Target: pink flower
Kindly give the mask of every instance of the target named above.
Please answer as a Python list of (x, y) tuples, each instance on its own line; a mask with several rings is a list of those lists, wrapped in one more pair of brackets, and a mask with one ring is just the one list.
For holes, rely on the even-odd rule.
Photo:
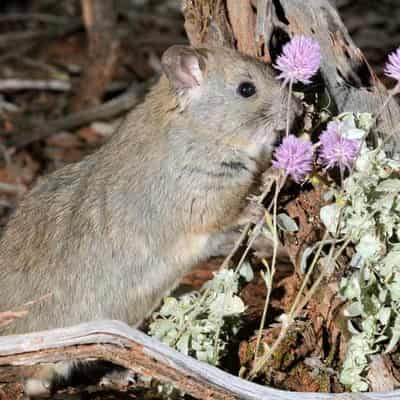
[(384, 72), (386, 76), (390, 77), (400, 82), (400, 47), (395, 51), (388, 55), (388, 61), (385, 66)]
[(284, 79), (284, 85), (290, 82), (295, 83), (299, 81), (305, 84), (309, 84), (312, 76), (316, 74), (320, 66), (321, 60), (321, 55), (319, 43), (310, 37), (302, 36), (294, 36), (292, 40), (283, 47), (282, 54), (277, 59), (275, 67), (281, 72), (277, 79)]
[(321, 146), (319, 156), (319, 160), (321, 164), (328, 168), (331, 168), (337, 166), (343, 169), (346, 168), (350, 169), (353, 165), (357, 157), (360, 145), (360, 141), (353, 139), (347, 139), (341, 135), (338, 129), (339, 124), (335, 122), (328, 123), (328, 125), (326, 130), (321, 134), (320, 139)]
[(273, 168), (281, 169), (288, 175), (292, 177), (295, 182), (300, 183), (312, 169), (313, 153), (312, 143), (308, 140), (302, 140), (293, 135), (288, 135), (283, 140), (280, 146), (275, 150), (274, 155), (275, 160), (272, 161)]

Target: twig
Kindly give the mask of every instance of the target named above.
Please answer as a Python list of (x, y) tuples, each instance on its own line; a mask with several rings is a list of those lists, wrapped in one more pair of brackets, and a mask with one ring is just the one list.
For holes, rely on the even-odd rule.
[(14, 195), (20, 195), (26, 192), (26, 190), (27, 190), (25, 186), (18, 184), (12, 184), (4, 182), (0, 182), (0, 193), (2, 193)]
[[(266, 266), (268, 274), (267, 295), (265, 300), (264, 307), (261, 320), (255, 348), (254, 359), (256, 363), (256, 361), (258, 356), (259, 348), (261, 341), (262, 332), (264, 328), (271, 294), (274, 274), (276, 269), (277, 251), (279, 243), (277, 227), (277, 212), (278, 198), (280, 190), (283, 186), (288, 176), (284, 176), (282, 180), (282, 184), (281, 185), (278, 178), (276, 181), (275, 192), (273, 202), (273, 214), (272, 227), (270, 223), (269, 227), (273, 233), (273, 238), (274, 242), (273, 249), (273, 254), (271, 266), (270, 268), (268, 264), (263, 258), (263, 264)], [(263, 280), (267, 283), (266, 279)]]
[(398, 82), (394, 88), (388, 91), (388, 94), (386, 98), (381, 105), (376, 114), (371, 125), (371, 130), (375, 127), (378, 121), (385, 109), (388, 105), (390, 101), (394, 98), (394, 96), (400, 92), (400, 82)]
[[(321, 240), (316, 253), (299, 290), (288, 314), (283, 324), (277, 339), (269, 350), (255, 362), (253, 367), (249, 373), (246, 379), (254, 379), (262, 368), (264, 367), (285, 337), (288, 330), (295, 320), (298, 314), (306, 303), (301, 301), (301, 297), (317, 262), (321, 253), (323, 245), (327, 242), (324, 241), (327, 239), (329, 233), (326, 229), (323, 239)], [(322, 280), (325, 274), (321, 274), (306, 295), (307, 303)]]
[(26, 44), (22, 44), (16, 48), (12, 48), (11, 50), (0, 56), (0, 62), (2, 63), (10, 59), (16, 58), (20, 58), (24, 53), (26, 53), (31, 50), (35, 47), (35, 43), (24, 43)]
[(0, 16), (0, 23), (13, 22), (25, 21), (30, 22), (33, 20), (40, 22), (53, 24), (60, 25), (70, 24), (74, 20), (71, 18), (43, 13), (8, 13), (8, 14)]
[(1, 34), (0, 37), (0, 49), (2, 49), (15, 46), (15, 45), (29, 41), (40, 39), (49, 38), (53, 39), (55, 37), (63, 36), (74, 32), (82, 28), (81, 22), (75, 22), (68, 25), (53, 27), (46, 29), (42, 29), (26, 31), (21, 31), (9, 33)]
[(13, 79), (2, 79), (0, 82), (0, 91), (8, 91), (31, 90), (41, 90), (64, 91), (69, 91), (71, 88), (71, 83), (68, 81), (56, 79), (44, 80)]
[[(259, 330), (257, 336), (256, 344), (254, 354), (254, 359), (256, 362), (258, 355), (261, 341), (262, 333), (264, 328), (269, 305), (270, 301), (270, 298), (272, 291), (273, 278), (275, 273), (275, 269), (274, 264), (270, 267), (265, 259), (262, 259), (263, 264), (267, 269), (268, 276), (267, 293), (265, 301), (261, 320)], [(266, 284), (266, 278), (263, 277)], [(274, 245), (275, 247), (275, 242)]]
[(26, 56), (24, 57), (19, 58), (19, 61), (23, 64), (29, 67), (37, 69), (44, 71), (50, 75), (48, 76), (60, 76), (60, 74), (68, 75), (63, 72), (62, 72), (56, 67), (43, 61), (35, 59)]
[[(236, 267), (236, 272), (240, 269), (243, 263), (255, 241), (260, 233), (265, 221), (265, 216), (262, 217), (258, 223), (254, 226), (254, 231)], [(279, 186), (279, 176), (275, 181), (275, 183), (278, 187), (276, 190), (274, 200), (270, 204), (267, 209), (267, 211), (270, 211), (271, 207), (275, 205), (275, 199), (286, 182), (287, 176), (283, 178), (281, 183)], [(267, 187), (259, 197), (257, 204), (262, 204), (262, 203), (270, 191), (270, 187)]]
[[(228, 268), (230, 262), (246, 238), (250, 229), (253, 224), (250, 221), (244, 228), (241, 235), (235, 244), (233, 248), (223, 262), (220, 268), (223, 269)], [(259, 198), (257, 202), (257, 204), (262, 204), (262, 203), (270, 191), (272, 186), (275, 181), (271, 180), (270, 182), (265, 188), (263, 192)]]
[(127, 92), (113, 99), (98, 106), (92, 107), (86, 110), (80, 111), (55, 120), (40, 124), (33, 129), (33, 131), (23, 133), (10, 138), (6, 143), (7, 146), (14, 147), (18, 149), (28, 145), (36, 141), (44, 139), (49, 136), (62, 130), (71, 130), (90, 123), (96, 120), (104, 120), (109, 119), (128, 111), (139, 103), (143, 95), (149, 86), (149, 82), (133, 85)]
[(128, 9), (123, 9), (119, 10), (119, 14), (126, 18), (130, 23), (136, 25), (141, 22), (148, 24), (155, 24), (162, 27), (166, 27), (174, 31), (178, 31), (177, 18), (178, 16), (173, 14), (169, 15), (158, 15), (150, 12), (133, 10), (130, 8)]
[(289, 90), (287, 104), (286, 124), (286, 136), (290, 135), (289, 134), (290, 124), (290, 111), (291, 99), (293, 87), (293, 81), (292, 78), (289, 82)]
[[(72, 88), (71, 82), (67, 80), (56, 79), (44, 80), (12, 79), (7, 79), (1, 80), (0, 78), (0, 91), (6, 92), (9, 91), (39, 90), (44, 90), (59, 91), (66, 92), (71, 90)], [(128, 85), (127, 82), (119, 81), (111, 82), (106, 88), (106, 92), (119, 91), (127, 88)]]

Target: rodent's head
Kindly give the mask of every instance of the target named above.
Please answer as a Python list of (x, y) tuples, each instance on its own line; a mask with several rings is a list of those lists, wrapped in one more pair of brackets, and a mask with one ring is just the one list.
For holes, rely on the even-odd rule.
[[(255, 155), (261, 151), (271, 152), (273, 144), (277, 141), (279, 133), (286, 127), (287, 89), (282, 89), (276, 78), (273, 70), (265, 64), (253, 58), (241, 54), (233, 50), (219, 48), (213, 49), (204, 48), (196, 49), (185, 46), (173, 46), (166, 51), (162, 58), (163, 69), (170, 83), (170, 88), (176, 95), (179, 112), (177, 122), (183, 127), (187, 126), (202, 135), (208, 135), (217, 141), (223, 142)], [(292, 122), (299, 107), (292, 99), (292, 112), (289, 117)]]

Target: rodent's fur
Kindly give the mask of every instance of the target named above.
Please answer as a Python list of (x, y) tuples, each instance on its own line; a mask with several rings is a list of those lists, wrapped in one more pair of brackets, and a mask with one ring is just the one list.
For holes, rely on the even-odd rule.
[[(27, 195), (8, 224), (0, 240), (0, 311), (13, 310), (25, 303), (50, 293), (51, 297), (31, 307), (27, 316), (11, 323), (3, 333), (11, 334), (54, 328), (97, 319), (118, 319), (134, 325), (146, 316), (182, 275), (198, 262), (216, 254), (227, 233), (246, 220), (243, 211), (257, 179), (269, 160), (278, 131), (285, 127), (284, 93), (267, 65), (231, 50), (217, 49), (194, 49), (184, 46), (174, 46), (165, 53), (162, 60), (165, 73), (143, 103), (131, 112), (111, 139), (96, 152), (77, 163), (68, 165), (46, 177)], [(257, 93), (248, 99), (240, 96), (236, 88), (243, 81), (254, 82)]]

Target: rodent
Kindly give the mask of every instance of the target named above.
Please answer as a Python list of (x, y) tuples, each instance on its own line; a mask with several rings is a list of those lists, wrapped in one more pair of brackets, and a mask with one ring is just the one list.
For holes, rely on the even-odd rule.
[(17, 320), (4, 329), (6, 335), (66, 326), (97, 319), (118, 319), (134, 325), (145, 318), (180, 277), (197, 263), (217, 253), (238, 226), (248, 221), (247, 197), (254, 189), (258, 179), (268, 163), (279, 132), (286, 126), (284, 107), (288, 92), (281, 88), (271, 68), (263, 63), (228, 49), (173, 46), (162, 55), (163, 74), (143, 103), (129, 113), (120, 127), (104, 146), (78, 163), (68, 165), (52, 173), (35, 186), (22, 202), (10, 220), (0, 240), (0, 311), (13, 310), (25, 303), (50, 293), (50, 298), (31, 307), (27, 316)]

